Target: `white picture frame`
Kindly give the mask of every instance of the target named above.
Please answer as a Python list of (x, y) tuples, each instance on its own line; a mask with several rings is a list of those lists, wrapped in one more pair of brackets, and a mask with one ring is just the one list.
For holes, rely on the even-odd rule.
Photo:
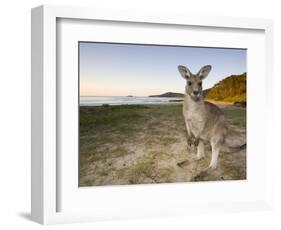
[[(31, 211), (33, 220), (42, 224), (51, 224), (114, 219), (135, 218), (159, 216), (183, 215), (196, 213), (256, 210), (263, 210), (272, 208), (272, 173), (271, 168), (272, 154), (270, 133), (272, 128), (271, 118), (273, 109), (276, 102), (273, 98), (272, 85), (274, 84), (273, 73), (273, 21), (264, 19), (253, 19), (241, 18), (179, 15), (167, 14), (105, 10), (86, 8), (45, 5), (32, 9), (32, 149), (32, 166)], [(139, 185), (134, 189), (135, 195), (128, 196), (133, 193), (123, 186), (113, 188), (105, 187), (95, 191), (88, 190), (83, 192), (83, 195), (100, 194), (99, 200), (103, 201), (105, 195), (114, 197), (124, 198), (123, 203), (132, 203), (133, 198), (141, 194), (155, 197), (156, 202), (149, 200), (151, 206), (143, 206), (137, 202), (133, 206), (116, 203), (112, 210), (109, 202), (103, 210), (97, 201), (89, 202), (93, 206), (85, 208), (85, 201), (79, 206), (79, 199), (67, 204), (68, 209), (61, 209), (61, 201), (66, 196), (65, 202), (71, 202), (72, 196), (67, 197), (68, 191), (60, 192), (63, 178), (59, 175), (61, 170), (60, 166), (62, 158), (57, 155), (59, 145), (57, 136), (59, 123), (58, 116), (58, 97), (60, 90), (56, 77), (58, 73), (57, 43), (58, 35), (58, 23), (60, 19), (101, 21), (109, 24), (115, 22), (134, 23), (165, 27), (187, 26), (205, 28), (218, 28), (222, 30), (233, 30), (237, 29), (245, 31), (259, 31), (263, 33), (264, 49), (261, 59), (262, 64), (260, 76), (256, 81), (257, 86), (264, 87), (261, 95), (264, 99), (264, 105), (266, 109), (260, 108), (263, 112), (258, 119), (265, 118), (264, 129), (264, 136), (258, 136), (267, 140), (263, 143), (259, 143), (259, 147), (265, 150), (266, 155), (259, 159), (263, 160), (262, 177), (255, 185), (264, 189), (250, 200), (245, 196), (230, 200), (224, 199), (220, 201), (211, 196), (200, 203), (195, 199), (195, 203), (181, 202), (172, 199), (164, 205), (160, 205), (161, 201), (168, 197), (160, 193), (161, 189), (167, 191), (171, 194), (176, 194), (180, 197), (184, 197), (183, 191), (186, 191), (187, 184), (169, 185)], [(192, 189), (195, 195), (197, 190), (206, 190), (209, 186), (211, 195), (218, 187), (205, 183), (200, 183)], [(244, 182), (237, 182), (219, 187), (228, 187), (228, 191), (237, 189)], [(261, 111), (252, 111), (253, 114)], [(257, 106), (252, 109), (258, 110)], [(258, 187), (250, 187), (254, 189)]]

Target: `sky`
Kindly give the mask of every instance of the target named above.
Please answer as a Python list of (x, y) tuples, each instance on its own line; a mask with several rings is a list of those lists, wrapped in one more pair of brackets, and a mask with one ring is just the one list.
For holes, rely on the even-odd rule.
[(212, 69), (209, 75), (203, 82), (203, 89), (209, 88), (224, 78), (233, 74), (240, 74), (246, 72), (246, 49), (215, 48), (176, 46), (142, 45), (105, 43), (85, 42), (79, 42), (79, 60), (80, 92), (80, 96), (125, 96), (129, 95), (138, 96), (145, 96), (165, 93), (166, 92), (173, 92), (184, 93), (185, 84), (186, 82), (179, 73), (177, 67), (179, 65), (186, 65), (192, 73), (197, 73), (202, 66), (207, 65), (212, 65)]

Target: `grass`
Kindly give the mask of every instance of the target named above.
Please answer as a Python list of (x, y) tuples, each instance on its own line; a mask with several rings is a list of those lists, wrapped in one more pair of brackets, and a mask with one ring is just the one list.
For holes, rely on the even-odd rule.
[(242, 127), (242, 128), (246, 128), (246, 110), (245, 108), (235, 107), (231, 107), (223, 109), (224, 112), (226, 117), (230, 123), (231, 124), (235, 126)]
[[(120, 152), (125, 152), (122, 148), (122, 143), (128, 141), (128, 139), (136, 139), (142, 136), (143, 132), (149, 132), (151, 137), (161, 137), (167, 141), (173, 141), (173, 138), (169, 137), (168, 138), (163, 135), (163, 131), (169, 131), (169, 126), (164, 126), (165, 119), (174, 119), (178, 126), (183, 124), (181, 109), (180, 105), (157, 105), (153, 106), (151, 105), (147, 106), (137, 105), (126, 105), (122, 106), (98, 107), (80, 107), (80, 153), (82, 156), (94, 154), (93, 158), (95, 159), (106, 158), (105, 153), (99, 154), (99, 150), (102, 149), (107, 152), (113, 150), (116, 156), (120, 156)], [(107, 148), (106, 143), (117, 143), (120, 148), (115, 149)], [(159, 126), (163, 126), (163, 128), (159, 130)]]
[(148, 152), (144, 159), (136, 163), (130, 170), (129, 175), (130, 173), (129, 183), (132, 184), (138, 184), (147, 182), (158, 183), (165, 182), (169, 182), (169, 176), (171, 175), (172, 169), (167, 167), (165, 168), (157, 168), (157, 160), (156, 155), (151, 152)]
[[(112, 183), (127, 184), (170, 182), (173, 168), (159, 165), (160, 161), (167, 162), (171, 158), (169, 148), (172, 148), (173, 144), (186, 140), (182, 138), (186, 136), (184, 122), (182, 114), (182, 105), (178, 104), (171, 104), (167, 105), (131, 105), (111, 106), (89, 107), (80, 107), (80, 145), (79, 160), (80, 172), (80, 186), (99, 185)], [(245, 108), (235, 107), (230, 107), (223, 109), (228, 120), (232, 125), (244, 128), (246, 127), (246, 112)], [(108, 182), (108, 177), (112, 177), (112, 181)]]

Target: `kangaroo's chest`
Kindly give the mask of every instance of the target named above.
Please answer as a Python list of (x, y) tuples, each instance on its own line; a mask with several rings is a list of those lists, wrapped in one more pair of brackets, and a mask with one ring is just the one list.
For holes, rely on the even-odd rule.
[(204, 108), (196, 107), (184, 107), (184, 111), (183, 111), (185, 119), (188, 124), (189, 128), (193, 135), (198, 136), (199, 133), (202, 133), (203, 129), (204, 129), (205, 123), (206, 118), (205, 117)]
[(204, 115), (201, 113), (197, 111), (188, 111), (187, 114), (186, 119), (188, 122), (192, 130), (196, 129), (200, 129), (204, 124)]

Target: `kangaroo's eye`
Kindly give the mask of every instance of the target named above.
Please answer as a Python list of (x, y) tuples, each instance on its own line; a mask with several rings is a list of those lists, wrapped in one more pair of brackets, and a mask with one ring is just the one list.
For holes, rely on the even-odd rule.
[(200, 82), (197, 84), (201, 87), (202, 86), (202, 82)]
[(188, 85), (191, 86), (192, 84), (192, 82), (190, 81), (188, 81)]

